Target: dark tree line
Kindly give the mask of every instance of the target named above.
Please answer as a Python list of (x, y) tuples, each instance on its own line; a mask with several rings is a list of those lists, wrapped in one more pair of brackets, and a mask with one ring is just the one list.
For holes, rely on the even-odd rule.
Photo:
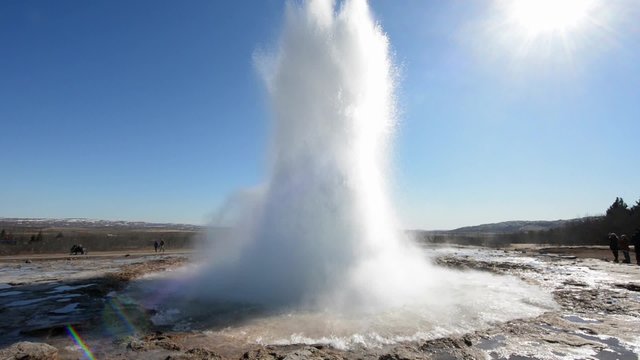
[(588, 245), (601, 244), (607, 244), (607, 234), (611, 232), (622, 234), (632, 235), (640, 226), (640, 199), (630, 208), (621, 197), (617, 197), (606, 211), (604, 216), (591, 217), (580, 219), (570, 223), (563, 227), (541, 232), (538, 237), (547, 238), (547, 243), (562, 245), (578, 245), (583, 244)]
[(617, 197), (602, 216), (589, 217), (575, 220), (562, 227), (538, 232), (519, 234), (512, 234), (512, 242), (518, 242), (545, 243), (561, 245), (594, 245), (598, 244), (603, 245), (608, 244), (607, 238), (607, 234), (611, 232), (622, 234), (632, 235), (640, 226), (640, 199), (630, 208), (621, 197)]
[(561, 227), (538, 231), (528, 231), (500, 234), (485, 234), (487, 233), (453, 235), (449, 234), (442, 234), (423, 237), (427, 242), (449, 242), (474, 245), (495, 246), (499, 247), (514, 243), (527, 243), (561, 245), (608, 245), (607, 234), (614, 232), (619, 235), (624, 234), (631, 235), (640, 229), (640, 199), (630, 208), (621, 197), (617, 197), (602, 216), (586, 217), (569, 222)]

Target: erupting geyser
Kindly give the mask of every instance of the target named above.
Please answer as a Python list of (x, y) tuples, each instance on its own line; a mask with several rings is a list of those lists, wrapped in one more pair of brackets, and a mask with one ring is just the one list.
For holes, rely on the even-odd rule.
[[(316, 300), (330, 296), (335, 300), (348, 295), (350, 301), (366, 299), (369, 306), (378, 301), (387, 302), (387, 294), (394, 293), (393, 298), (402, 298), (402, 292), (413, 287), (403, 285), (426, 263), (403, 237), (388, 198), (386, 180), (388, 147), (395, 123), (393, 66), (389, 56), (388, 39), (372, 19), (366, 1), (346, 1), (336, 13), (332, 1), (315, 0), (300, 6), (289, 3), (286, 10), (286, 23), (276, 53), (257, 56), (257, 64), (263, 74), (271, 100), (275, 120), (268, 179), (239, 221), (233, 241), (242, 246), (234, 260), (213, 264), (214, 288), (237, 300), (285, 303)], [(230, 253), (222, 252), (221, 257), (229, 257)]]
[(212, 247), (201, 251), (204, 260), (191, 284), (191, 291), (186, 291), (184, 276), (171, 282), (139, 289), (137, 296), (150, 300), (147, 305), (157, 310), (153, 321), (181, 328), (224, 326), (224, 335), (264, 343), (321, 342), (347, 348), (351, 344), (377, 344), (427, 338), (453, 332), (468, 331), (492, 322), (539, 314), (554, 305), (549, 295), (512, 277), (476, 272), (459, 272), (430, 265), (427, 252), (408, 240), (397, 223), (387, 190), (388, 153), (395, 123), (394, 100), (394, 71), (387, 38), (374, 21), (364, 0), (346, 0), (337, 11), (331, 1), (313, 0), (300, 5), (288, 3), (283, 31), (276, 51), (256, 55), (256, 63), (263, 75), (271, 102), (274, 121), (267, 180), (259, 188), (237, 194), (228, 204), (235, 221), (231, 234), (213, 242)]

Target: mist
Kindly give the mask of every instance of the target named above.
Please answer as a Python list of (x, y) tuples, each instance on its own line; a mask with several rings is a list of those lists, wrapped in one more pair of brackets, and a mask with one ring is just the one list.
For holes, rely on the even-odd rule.
[[(509, 313), (502, 311), (498, 317), (540, 311), (533, 303), (551, 305), (549, 298), (515, 279), (482, 273), (459, 272), (434, 266), (428, 252), (409, 239), (401, 229), (388, 190), (391, 145), (396, 126), (395, 69), (390, 55), (389, 42), (382, 29), (374, 20), (365, 0), (344, 1), (338, 6), (326, 0), (287, 4), (282, 32), (275, 48), (257, 53), (254, 59), (267, 91), (273, 120), (267, 173), (263, 183), (251, 189), (241, 190), (229, 198), (218, 216), (233, 228), (228, 236), (209, 239), (210, 246), (200, 249), (201, 261), (192, 296), (202, 302), (218, 301), (339, 314), (388, 314), (402, 308), (403, 319), (425, 323), (448, 322), (453, 311), (472, 315), (499, 303), (512, 302)], [(497, 286), (491, 291), (481, 290), (488, 282)], [(523, 300), (521, 307), (512, 303)]]

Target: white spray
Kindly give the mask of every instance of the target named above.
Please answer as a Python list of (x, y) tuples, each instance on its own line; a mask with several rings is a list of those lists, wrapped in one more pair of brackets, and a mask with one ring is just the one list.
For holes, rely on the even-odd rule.
[(171, 323), (223, 327), (225, 336), (266, 343), (329, 343), (345, 349), (353, 344), (381, 344), (469, 331), (488, 324), (524, 316), (534, 316), (554, 306), (551, 296), (514, 278), (479, 272), (458, 272), (430, 265), (425, 252), (406, 239), (397, 223), (387, 190), (389, 144), (394, 130), (394, 78), (387, 37), (373, 21), (365, 0), (346, 0), (337, 11), (329, 0), (312, 0), (301, 5), (289, 4), (278, 48), (274, 52), (256, 57), (266, 83), (274, 118), (268, 177), (263, 186), (231, 196), (221, 215), (236, 220), (232, 233), (216, 240), (211, 248), (200, 251), (205, 263), (193, 280), (191, 294), (188, 290), (188, 277), (176, 273), (175, 280), (148, 287), (153, 292), (137, 295), (144, 299), (155, 299), (149, 305)]
[[(389, 200), (386, 181), (389, 144), (395, 126), (393, 69), (386, 36), (373, 20), (366, 2), (362, 0), (346, 1), (337, 11), (331, 1), (313, 0), (300, 5), (288, 3), (284, 28), (278, 49), (273, 53), (257, 57), (257, 63), (266, 82), (275, 121), (268, 178), (263, 188), (252, 197), (252, 202), (240, 218), (233, 242), (243, 245), (232, 259), (221, 266), (217, 260), (212, 273), (221, 275), (215, 282), (225, 282), (223, 288), (215, 287), (227, 296), (246, 301), (287, 302), (314, 301), (327, 295), (348, 294), (351, 303), (355, 297), (375, 302), (393, 289), (400, 290), (410, 272), (424, 266), (424, 260), (415, 255), (400, 230)], [(230, 254), (215, 248), (214, 252), (228, 259)]]

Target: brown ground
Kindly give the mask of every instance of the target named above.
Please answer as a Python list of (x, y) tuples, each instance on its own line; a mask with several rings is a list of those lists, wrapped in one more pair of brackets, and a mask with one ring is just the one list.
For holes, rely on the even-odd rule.
[[(507, 250), (520, 251), (529, 254), (533, 253), (542, 254), (549, 254), (561, 256), (573, 256), (583, 259), (590, 258), (595, 259), (612, 261), (613, 257), (612, 253), (607, 246), (563, 246), (549, 247), (541, 245), (531, 244), (515, 244), (508, 247)], [(0, 262), (22, 261), (31, 260), (61, 260), (71, 258), (119, 258), (123, 256), (140, 257), (163, 253), (156, 253), (151, 249), (147, 250), (113, 251), (91, 252), (87, 255), (70, 255), (66, 253), (40, 254), (24, 254), (18, 255), (0, 256)], [(169, 249), (163, 254), (168, 255), (179, 255), (192, 253), (193, 249)], [(633, 249), (629, 252), (633, 263), (635, 259), (635, 253)], [(620, 250), (619, 258), (623, 259), (622, 253)]]
[[(528, 254), (529, 253), (548, 254), (568, 257), (573, 256), (580, 259), (585, 259), (589, 258), (593, 259), (613, 261), (613, 255), (608, 246), (563, 246), (549, 247), (531, 244), (516, 244), (509, 247), (509, 250), (522, 251)], [(632, 247), (630, 253), (631, 261), (635, 264), (635, 253)], [(619, 251), (619, 259), (622, 260), (623, 256), (622, 251)]]
[[(628, 344), (633, 343), (640, 315), (640, 283), (627, 281), (637, 279), (637, 266), (609, 263), (613, 258), (610, 250), (604, 246), (560, 247), (547, 247), (520, 244), (508, 249), (523, 256), (548, 255), (549, 268), (564, 269), (577, 266), (617, 274), (621, 283), (600, 282), (593, 286), (569, 275), (559, 287), (553, 289), (554, 298), (562, 309), (527, 319), (518, 319), (473, 332), (421, 342), (408, 342), (375, 349), (355, 349), (342, 351), (323, 345), (308, 346), (304, 345), (270, 346), (248, 345), (244, 354), (235, 348), (225, 352), (226, 342), (211, 343), (213, 337), (200, 333), (151, 331), (138, 337), (125, 338), (107, 345), (103, 352), (97, 352), (98, 358), (121, 359), (141, 358), (158, 359), (215, 359), (228, 358), (281, 360), (306, 359), (470, 359), (485, 358), (488, 354), (495, 359), (542, 359), (554, 354), (560, 357), (599, 359), (637, 359), (637, 353), (629, 348)], [(98, 285), (87, 289), (93, 292), (91, 299), (100, 300), (110, 291), (122, 288), (128, 281), (145, 274), (177, 267), (185, 263), (184, 251), (167, 251), (168, 258), (161, 256), (142, 262), (123, 266), (119, 271), (100, 278), (75, 281), (71, 284), (94, 283)], [(519, 276), (538, 271), (524, 264), (504, 262), (493, 263), (462, 257), (450, 256), (437, 259), (440, 265), (463, 269), (472, 269)], [(143, 257), (155, 254), (152, 250), (129, 252), (105, 252), (74, 256), (59, 254), (0, 257), (0, 262), (16, 263), (30, 259), (34, 261), (61, 260), (72, 258), (96, 259), (121, 258), (127, 254), (131, 257)], [(58, 333), (49, 331), (33, 335), (57, 347), (59, 359), (76, 359), (82, 353), (68, 347), (69, 341), (63, 329)], [(88, 315), (85, 323), (73, 324), (81, 331), (90, 331), (102, 318)], [(554, 350), (543, 358), (533, 351), (538, 348)], [(548, 272), (539, 281), (542, 286), (558, 272)], [(34, 290), (27, 287), (22, 290)]]
[(132, 257), (140, 257), (154, 255), (185, 255), (194, 252), (190, 249), (179, 249), (175, 250), (167, 250), (163, 253), (157, 253), (152, 250), (140, 250), (118, 251), (111, 251), (91, 252), (86, 255), (71, 255), (68, 253), (34, 254), (25, 254), (0, 256), (0, 262), (12, 262), (17, 261), (22, 262), (28, 260), (49, 260), (80, 259), (84, 259), (99, 258), (103, 259), (112, 258), (122, 258), (123, 256)]

